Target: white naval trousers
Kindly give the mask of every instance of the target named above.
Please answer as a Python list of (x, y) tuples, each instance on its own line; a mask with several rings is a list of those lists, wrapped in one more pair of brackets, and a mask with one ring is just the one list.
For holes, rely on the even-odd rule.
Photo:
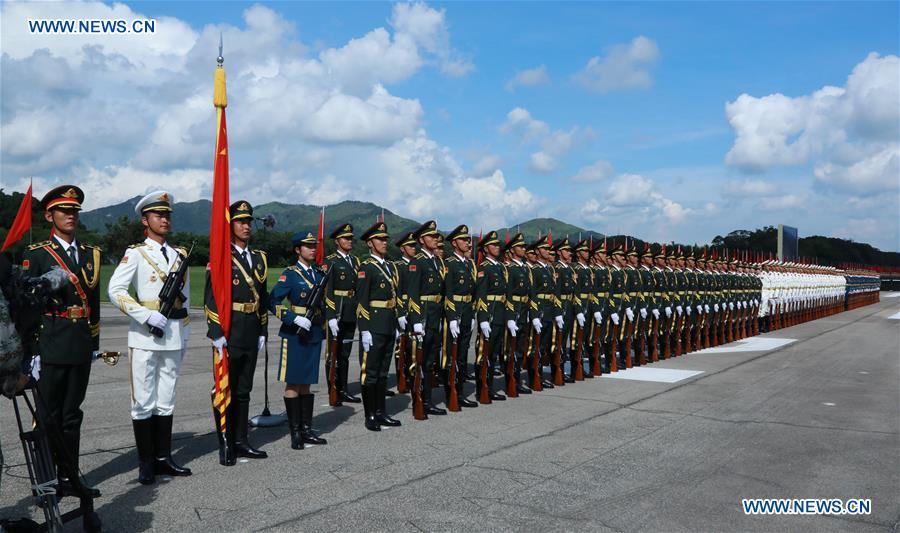
[(174, 409), (176, 384), (180, 366), (185, 350), (146, 350), (135, 348), (130, 348), (132, 393), (132, 401), (131, 416), (133, 420), (141, 420), (149, 418), (154, 415), (161, 416), (168, 416), (173, 414)]

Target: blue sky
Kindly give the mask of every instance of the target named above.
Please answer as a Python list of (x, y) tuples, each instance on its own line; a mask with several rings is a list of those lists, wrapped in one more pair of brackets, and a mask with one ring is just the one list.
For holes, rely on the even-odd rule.
[[(3, 6), (4, 97), (0, 126), (4, 138), (23, 138), (24, 118), (38, 106), (64, 115), (69, 106), (88, 117), (115, 116), (117, 104), (145, 115), (130, 123), (80, 121), (64, 132), (78, 131), (98, 154), (88, 155), (74, 146), (51, 157), (38, 148), (52, 141), (40, 138), (2, 147), (2, 186), (15, 189), (29, 173), (45, 184), (81, 177), (95, 184), (95, 207), (129, 198), (154, 179), (188, 200), (206, 196), (211, 126), (200, 101), (210, 84), (217, 33), (224, 30), (235, 192), (255, 202), (274, 200), (319, 204), (348, 199), (370, 200), (413, 218), (436, 217), (444, 228), (462, 222), (486, 226), (511, 224), (537, 216), (552, 216), (603, 232), (630, 232), (648, 239), (705, 242), (729, 230), (783, 223), (799, 226), (801, 235), (836, 235), (897, 251), (900, 238), (898, 117), (898, 6), (897, 2), (433, 3), (428, 4), (143, 2), (118, 7), (106, 5)], [(22, 17), (115, 17), (154, 17), (166, 33), (127, 43), (117, 37), (18, 35), (14, 30)], [(61, 95), (53, 80), (36, 74), (44, 61), (65, 60), (73, 75), (91, 80)], [(517, 74), (533, 69), (531, 83), (510, 85)], [(85, 44), (98, 54), (104, 67), (86, 59)], [(371, 57), (361, 48), (385, 47)], [(350, 113), (340, 102), (360, 106)], [(9, 71), (28, 75), (10, 80)]]

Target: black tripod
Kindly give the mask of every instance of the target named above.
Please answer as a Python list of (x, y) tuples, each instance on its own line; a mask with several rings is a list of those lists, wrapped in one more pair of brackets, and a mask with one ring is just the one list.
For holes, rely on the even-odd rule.
[[(65, 523), (81, 517), (83, 530), (89, 532), (97, 532), (101, 530), (101, 521), (94, 509), (93, 498), (86, 488), (76, 467), (77, 463), (65, 445), (59, 428), (44, 416), (45, 409), (37, 407), (44, 404), (33, 382), (29, 387), (19, 393), (12, 399), (32, 489), (32, 494), (37, 505), (43, 509), (45, 524), (39, 524), (27, 519), (5, 520), (0, 523), (5, 531), (13, 532), (22, 531), (38, 531), (61, 532)], [(69, 477), (80, 501), (79, 507), (63, 514), (59, 509), (59, 497), (56, 490), (57, 474), (52, 450), (56, 450), (60, 469), (70, 473)], [(34, 423), (33, 427), (24, 425), (19, 403), (20, 399), (24, 404)]]

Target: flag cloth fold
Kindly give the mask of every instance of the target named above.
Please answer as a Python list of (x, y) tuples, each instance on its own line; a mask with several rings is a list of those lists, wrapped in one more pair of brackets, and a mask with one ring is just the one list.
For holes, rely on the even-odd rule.
[(32, 226), (32, 185), (30, 185), (23, 199), (16, 216), (7, 234), (0, 252), (2, 252), (16, 243)]

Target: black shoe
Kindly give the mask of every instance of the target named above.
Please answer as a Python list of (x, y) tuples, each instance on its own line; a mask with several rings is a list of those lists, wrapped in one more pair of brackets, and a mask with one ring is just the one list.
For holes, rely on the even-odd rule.
[(135, 437), (136, 446), (139, 460), (139, 473), (138, 482), (143, 485), (155, 484), (154, 465), (154, 459), (152, 423), (150, 418), (141, 420), (132, 420)]
[(427, 415), (446, 415), (447, 411), (443, 408), (439, 408), (429, 404), (424, 407), (426, 407), (425, 411)]
[(353, 403), (360, 403), (363, 401), (357, 396), (353, 396), (341, 389), (338, 393), (338, 397), (340, 402)]
[(401, 426), (401, 421), (392, 418), (386, 414), (386, 394), (387, 386), (385, 381), (379, 381), (376, 386), (376, 395), (375, 400), (376, 404), (375, 417), (380, 426), (396, 427)]
[(576, 382), (575, 378), (568, 375), (564, 375), (564, 383), (574, 383)]
[(189, 468), (182, 467), (175, 463), (171, 456), (171, 445), (172, 427), (173, 419), (172, 415), (164, 416), (155, 415), (151, 417), (153, 424), (153, 430), (155, 454), (154, 470), (157, 475), (169, 475), (174, 477), (189, 476), (193, 473)]
[(366, 428), (371, 431), (381, 431), (380, 425), (375, 415), (376, 407), (375, 408), (374, 395), (377, 393), (372, 385), (361, 385), (361, 393), (364, 410), (364, 424)]
[(550, 381), (545, 379), (543, 380), (542, 381), (542, 387), (546, 389), (552, 389), (556, 386)]
[(532, 394), (532, 390), (526, 387), (522, 386), (517, 386), (516, 390), (518, 394)]
[(285, 404), (291, 440), (291, 449), (300, 450), (304, 449), (303, 441), (300, 430), (301, 418), (300, 397), (284, 397)]
[(101, 496), (100, 490), (82, 484), (81, 487), (77, 487), (69, 478), (59, 476), (56, 488), (57, 494), (58, 497), (71, 496), (77, 497), (88, 496), (92, 498), (96, 498)]
[(504, 395), (497, 392), (495, 392), (490, 394), (490, 399), (493, 401), (504, 401), (507, 399)]
[(221, 420), (218, 412), (214, 408), (213, 412), (219, 449), (219, 463), (223, 466), (232, 466), (236, 464), (236, 458), (233, 435), (233, 431), (228, 431), (227, 428), (234, 424), (230, 408), (226, 415), (226, 429), (227, 433), (222, 431), (221, 424)]
[(460, 395), (458, 400), (461, 407), (472, 408), (478, 407), (478, 403), (470, 400), (461, 396)]
[(383, 394), (387, 397), (392, 397), (396, 395), (395, 391), (394, 391), (390, 389), (385, 389), (385, 394)]
[[(314, 403), (314, 394), (299, 395), (301, 410), (301, 414), (300, 431), (303, 442), (307, 444), (322, 445), (327, 444), (327, 440), (318, 436), (311, 428), (312, 415)], [(358, 398), (357, 401), (362, 402)]]
[(237, 402), (235, 409), (235, 431), (234, 448), (237, 456), (255, 459), (263, 459), (268, 457), (266, 452), (256, 449), (249, 443), (248, 436), (248, 424), (249, 402)]
[(492, 373), (493, 376), (498, 377), (503, 376), (503, 373), (499, 367), (494, 367)]

